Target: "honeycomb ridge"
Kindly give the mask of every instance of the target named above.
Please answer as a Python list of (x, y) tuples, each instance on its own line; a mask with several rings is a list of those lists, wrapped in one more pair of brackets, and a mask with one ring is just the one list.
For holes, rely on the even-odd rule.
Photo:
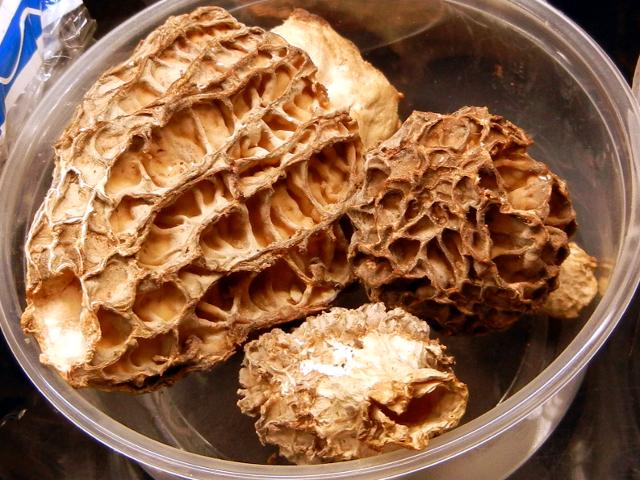
[[(42, 349), (41, 361), (54, 366), (71, 385), (145, 391), (170, 382), (189, 371), (207, 369), (230, 356), (252, 331), (305, 316), (325, 308), (352, 278), (347, 261), (349, 234), (340, 222), (362, 181), (362, 149), (355, 121), (345, 112), (331, 110), (324, 87), (315, 80), (316, 69), (308, 56), (276, 35), (242, 25), (222, 10), (211, 6), (168, 21), (139, 45), (130, 60), (106, 73), (89, 92), (57, 146), (53, 184), (35, 218), (27, 240), (27, 306), (22, 319), (23, 328), (36, 337)], [(159, 84), (150, 72), (180, 51), (186, 51), (151, 97), (137, 94), (141, 85)]]
[(568, 253), (568, 238), (575, 230), (575, 213), (570, 202), (566, 185), (542, 163), (531, 158), (526, 151), (532, 142), (521, 129), (484, 108), (466, 107), (450, 115), (414, 112), (395, 135), (365, 155), (365, 183), (354, 208), (349, 213), (355, 228), (349, 254), (355, 274), (364, 284), (372, 301), (382, 301), (391, 306), (399, 306), (416, 315), (429, 320), (437, 327), (450, 333), (505, 329), (524, 313), (536, 311), (555, 288), (560, 265)]
[(230, 68), (241, 58), (238, 47), (249, 48), (264, 41), (263, 32), (245, 26), (238, 22), (222, 8), (213, 7), (204, 9), (198, 9), (188, 14), (172, 17), (142, 40), (128, 59), (124, 62), (106, 71), (87, 92), (57, 144), (58, 151), (63, 151), (71, 144), (79, 129), (118, 117), (127, 115), (145, 107), (164, 95), (182, 77), (182, 73), (201, 55), (215, 51), (219, 60), (218, 65), (221, 73)]

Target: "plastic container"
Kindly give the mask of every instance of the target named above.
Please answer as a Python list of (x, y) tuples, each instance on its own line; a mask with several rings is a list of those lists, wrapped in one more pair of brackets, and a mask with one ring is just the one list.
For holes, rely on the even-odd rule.
[(414, 474), (422, 478), (500, 478), (512, 472), (541, 445), (563, 416), (577, 390), (584, 368), (618, 322), (633, 294), (640, 276), (640, 214), (639, 210), (640, 132), (638, 107), (621, 75), (597, 45), (571, 22), (542, 1), (475, 0), (374, 2), (329, 0), (240, 2), (218, 1), (245, 22), (270, 27), (287, 14), (291, 5), (301, 6), (324, 16), (342, 33), (353, 40), (406, 96), (401, 110), (405, 117), (412, 109), (452, 111), (466, 104), (485, 105), (525, 128), (537, 141), (531, 153), (568, 180), (580, 224), (578, 241), (602, 262), (598, 274), (603, 296), (577, 322), (552, 322), (545, 319), (525, 319), (509, 332), (481, 337), (444, 339), (458, 359), (458, 375), (469, 384), (472, 398), (463, 425), (436, 439), (424, 452), (398, 451), (359, 461), (304, 467), (265, 465), (272, 450), (259, 445), (250, 419), (241, 415), (235, 406), (239, 357), (209, 373), (195, 374), (160, 392), (139, 396), (70, 389), (56, 373), (40, 365), (36, 342), (24, 337), (18, 324), (23, 303), (23, 244), (30, 221), (50, 183), (52, 146), (86, 89), (105, 68), (127, 57), (137, 41), (171, 14), (184, 12), (206, 2), (184, 0), (159, 2), (114, 30), (77, 61), (48, 93), (18, 139), (0, 182), (0, 232), (1, 327), (15, 356), (39, 390), (63, 414), (97, 440), (143, 464), (157, 478), (380, 478)]

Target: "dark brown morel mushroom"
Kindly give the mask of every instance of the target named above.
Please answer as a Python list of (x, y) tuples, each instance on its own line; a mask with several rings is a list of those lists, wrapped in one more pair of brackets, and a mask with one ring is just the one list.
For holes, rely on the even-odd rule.
[(383, 301), (389, 306), (399, 306), (450, 333), (505, 329), (523, 314), (538, 310), (556, 287), (560, 265), (569, 253), (568, 238), (576, 229), (575, 216), (564, 181), (526, 153), (532, 141), (523, 130), (499, 116), (493, 115), (485, 108), (465, 107), (451, 115), (414, 112), (395, 135), (365, 155), (365, 184), (355, 207), (348, 212), (355, 228), (349, 255), (355, 273), (365, 286), (371, 301)]

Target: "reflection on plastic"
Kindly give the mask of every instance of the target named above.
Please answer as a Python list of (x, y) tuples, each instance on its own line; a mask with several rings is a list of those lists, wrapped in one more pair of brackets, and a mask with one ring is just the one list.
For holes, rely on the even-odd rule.
[(92, 41), (95, 24), (80, 0), (25, 0), (18, 2), (0, 2), (0, 170), (14, 142), (35, 106), (48, 86)]

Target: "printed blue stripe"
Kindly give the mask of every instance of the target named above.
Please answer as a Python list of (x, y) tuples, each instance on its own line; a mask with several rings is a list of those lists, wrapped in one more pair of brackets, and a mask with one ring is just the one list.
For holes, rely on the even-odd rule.
[[(0, 42), (0, 77), (6, 78), (10, 76), (15, 68), (15, 72), (8, 84), (0, 84), (0, 127), (5, 123), (5, 98), (19, 74), (37, 50), (37, 40), (42, 33), (41, 20), (38, 15), (28, 14), (25, 20), (23, 31), (20, 18), (26, 8), (41, 9), (40, 0), (22, 0), (18, 6), (7, 29), (4, 37)], [(22, 39), (22, 48), (19, 47)]]
[[(28, 15), (24, 32), (21, 31), (20, 18), (23, 12), (27, 8), (31, 8), (40, 10), (40, 0), (22, 0), (12, 18), (4, 37), (0, 43), (0, 77), (8, 77), (11, 73), (18, 58), (21, 38), (24, 33), (25, 39), (31, 35), (38, 37), (41, 32), (40, 20), (38, 16), (32, 15)], [(32, 30), (37, 24), (37, 31)]]

